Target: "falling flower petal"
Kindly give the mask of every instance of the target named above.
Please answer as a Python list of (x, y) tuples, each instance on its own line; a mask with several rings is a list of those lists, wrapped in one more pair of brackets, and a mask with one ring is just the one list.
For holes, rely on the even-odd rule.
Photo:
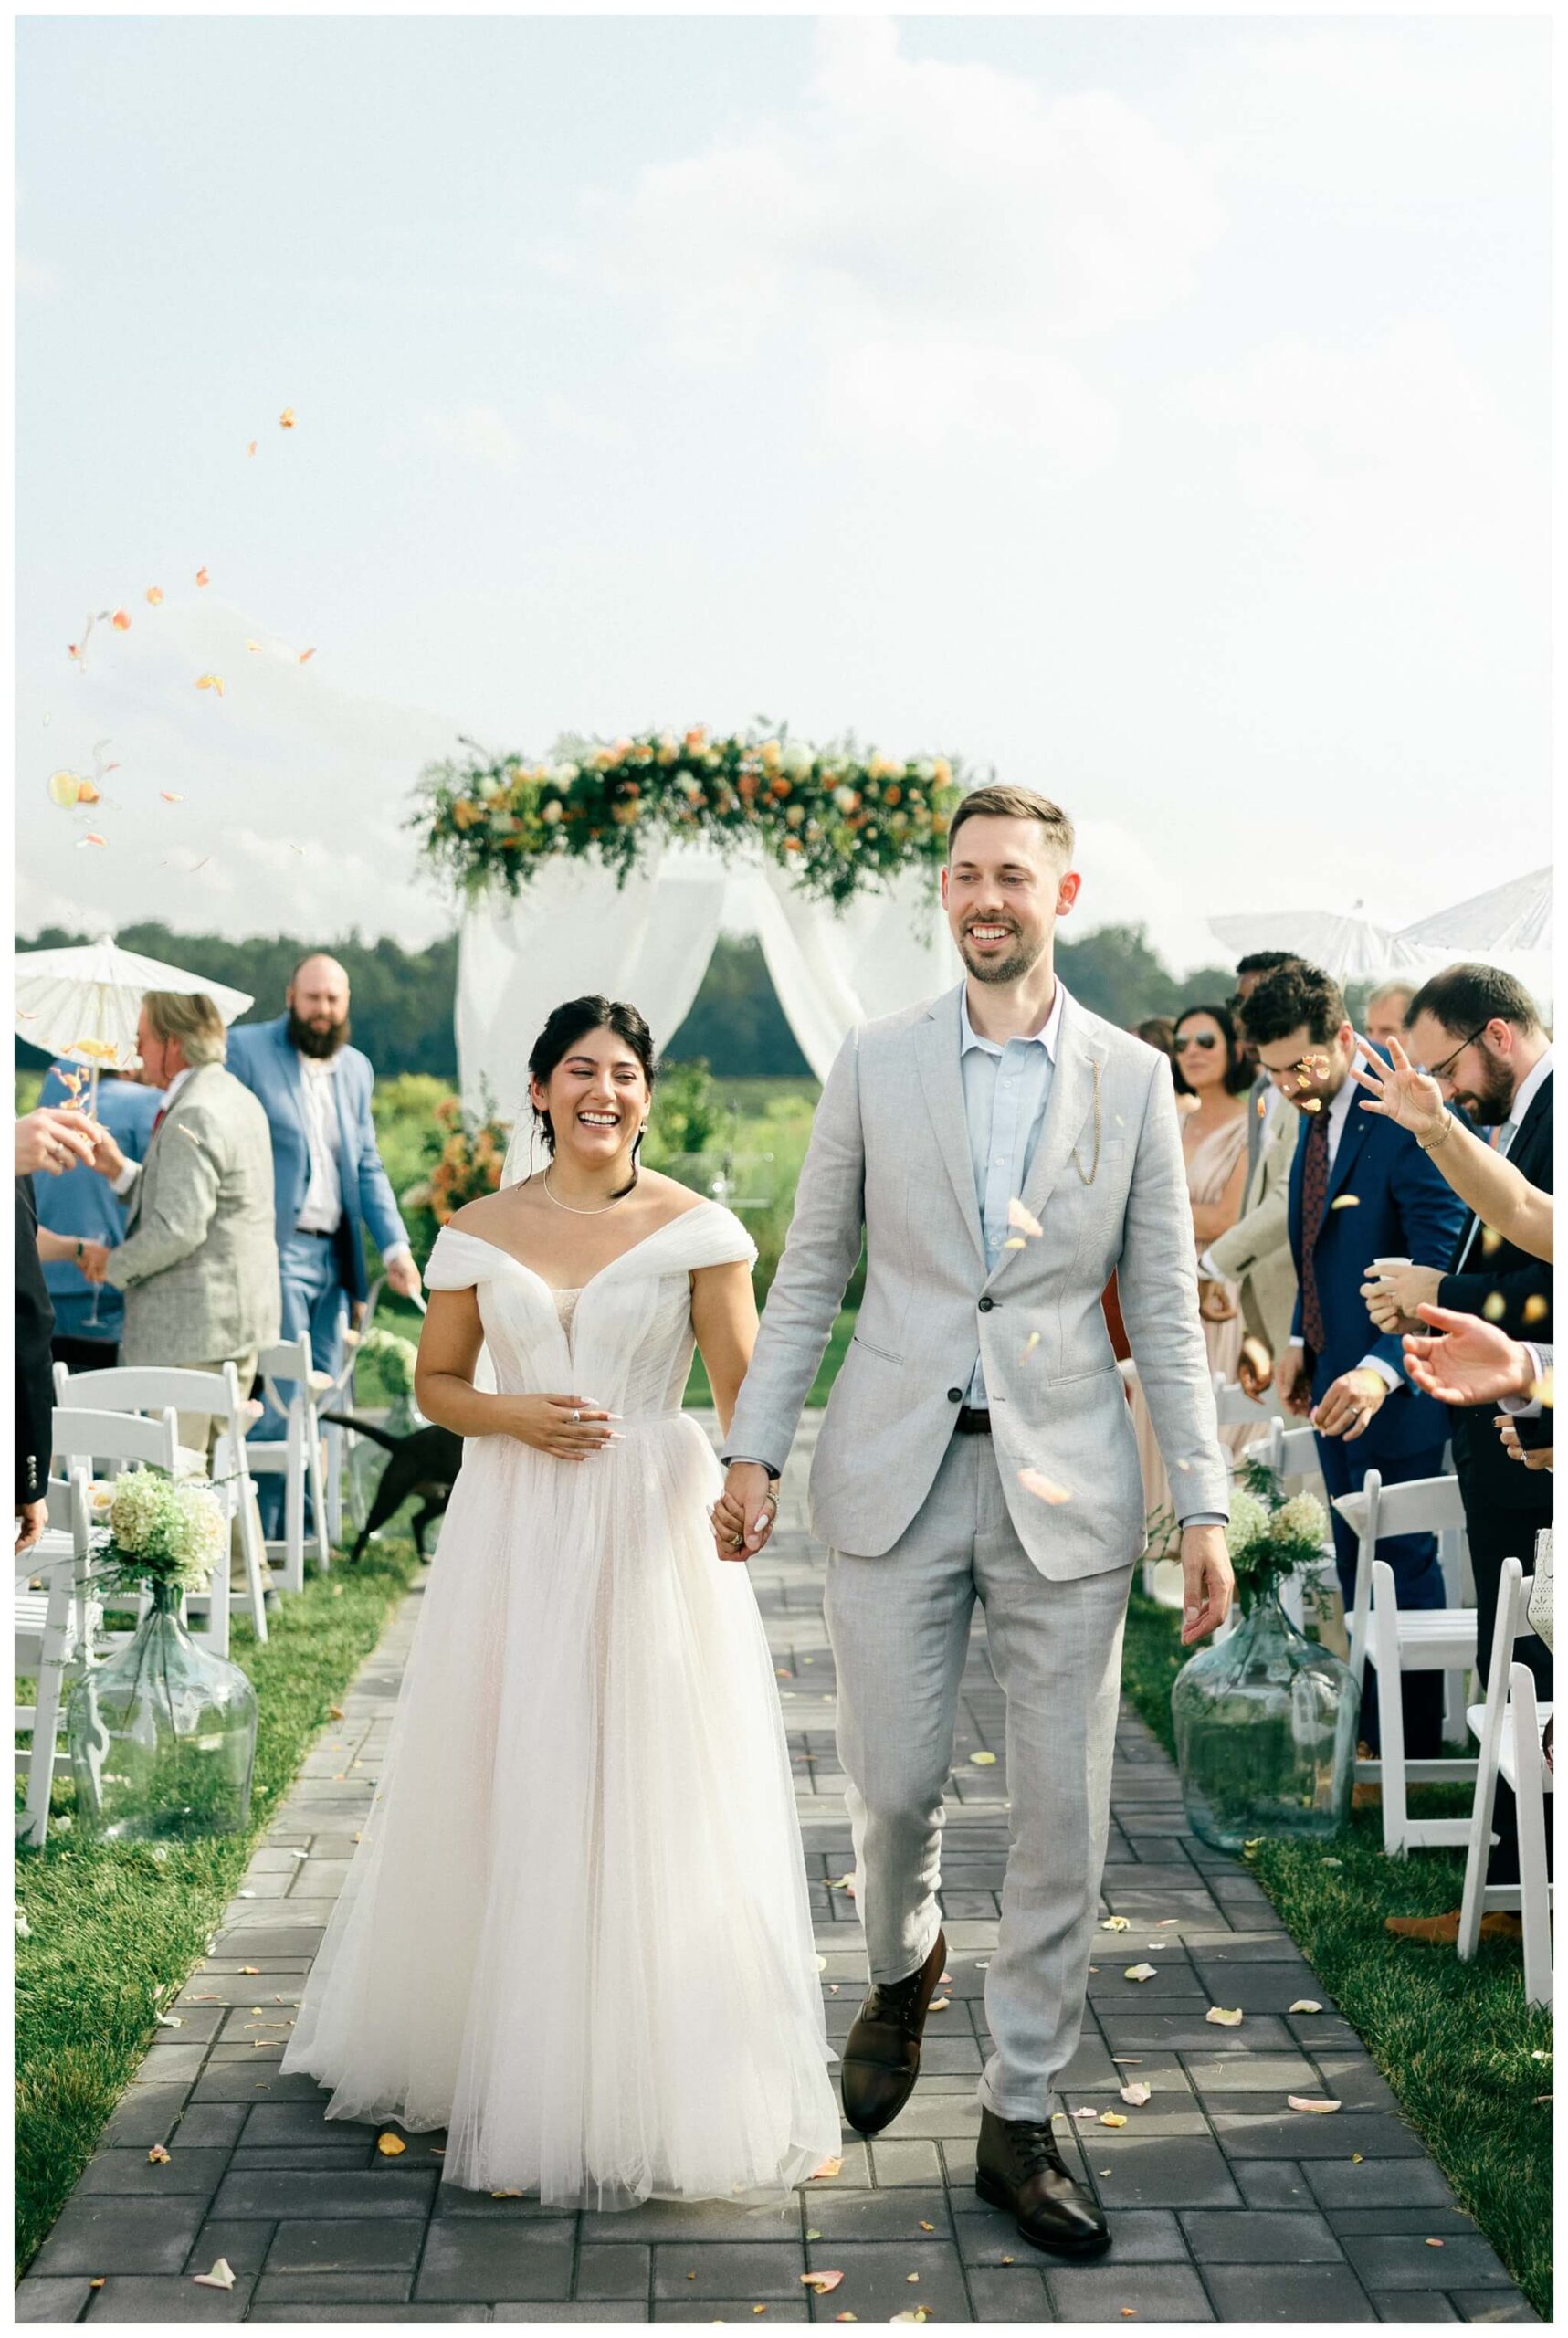
[(1542, 1321), (1550, 1311), (1550, 1302), (1544, 1295), (1538, 1292), (1530, 1294), (1525, 1300), (1522, 1311), (1523, 1321), (1527, 1326)]
[(1359, 1196), (1347, 1193), (1337, 1195), (1331, 1205), (1331, 1210), (1339, 1210), (1349, 1207), (1359, 1206)]
[(1480, 1237), (1481, 1248), (1484, 1255), (1489, 1255), (1500, 1246), (1503, 1237), (1495, 1227), (1483, 1225)]
[(1026, 1341), (1024, 1352), (1026, 1359), (1039, 1343), (1042, 1334), (1037, 1331), (1033, 1331), (1029, 1335)]
[(78, 774), (62, 769), (52, 774), (47, 783), (47, 791), (51, 801), (59, 808), (71, 809), (79, 802), (83, 783)]
[(164, 594), (161, 588), (154, 586), (147, 589), (145, 595), (147, 603), (153, 606), (159, 606), (164, 599)]
[(283, 410), (279, 417), (279, 427), (286, 430), (292, 430), (296, 426), (296, 418), (295, 410), (290, 407)]
[(1149, 2101), (1152, 2091), (1144, 2081), (1134, 2081), (1120, 2090), (1121, 2099), (1133, 2107), (1141, 2107)]
[(182, 794), (175, 792), (164, 790), (160, 790), (161, 800), (170, 804), (177, 804), (184, 800)]
[(205, 674), (197, 679), (195, 686), (199, 690), (214, 690), (220, 698), (225, 694), (225, 686), (221, 678), (214, 674)]
[(822, 2295), (829, 2293), (841, 2284), (844, 2277), (842, 2270), (828, 2270), (805, 2272), (799, 2276), (800, 2282), (814, 2291), (816, 2294)]
[(1319, 2002), (1306, 1999), (1300, 1999), (1294, 2002), (1288, 2009), (1290, 2015), (1312, 2015), (1321, 2013), (1322, 2007)]
[(131, 616), (127, 611), (121, 609), (114, 612), (111, 621), (114, 628), (123, 632), (130, 629), (132, 622)]
[(1157, 1968), (1144, 1962), (1124, 1969), (1124, 1978), (1133, 1982), (1143, 1983), (1155, 1976)]
[(813, 2174), (811, 2180), (827, 2179), (837, 2177), (842, 2171), (843, 2162), (841, 2156), (834, 2156), (824, 2161)]
[(247, 457), (253, 458), (257, 451), (258, 442), (254, 440), (247, 443)]
[(1009, 1199), (1007, 1215), (1009, 1227), (1029, 1237), (1039, 1237), (1044, 1234), (1040, 1223), (1018, 1197)]
[(78, 849), (87, 846), (106, 847), (107, 839), (100, 834), (89, 832), (79, 839)]
[(1018, 1472), (1018, 1481), (1025, 1490), (1054, 1507), (1071, 1501), (1071, 1491), (1030, 1467)]
[(1001, 1246), (1004, 1250), (1021, 1250), (1026, 1248), (1026, 1242), (1024, 1237), (1011, 1237), (1005, 1240)]
[(1122, 1916), (1114, 1915), (1103, 1920), (1100, 1929), (1115, 1933), (1124, 1933), (1130, 1929), (1130, 1920)]
[(299, 655), (298, 662), (302, 665), (308, 662), (316, 653), (315, 648), (311, 648)]
[(1495, 1290), (1488, 1294), (1483, 1303), (1482, 1313), (1485, 1319), (1494, 1322), (1501, 1320), (1507, 1311), (1506, 1299), (1500, 1291)]
[(246, 645), (247, 652), (251, 654), (262, 654), (262, 644), (253, 639), (247, 639)]
[(404, 2154), (407, 2146), (401, 2138), (390, 2133), (384, 2133), (377, 2140), (377, 2149), (384, 2155), (391, 2157)]
[(208, 2273), (193, 2276), (195, 2285), (207, 2286), (225, 2291), (233, 2290), (236, 2280), (236, 2276), (226, 2259), (220, 2256)]
[(1309, 1097), (1303, 1100), (1300, 1108), (1304, 1112), (1314, 1113), (1321, 1110), (1321, 1100), (1316, 1097)]
[(210, 582), (209, 571), (204, 566), (195, 573), (195, 584), (199, 587), (206, 587)]
[(1287, 2100), (1289, 2107), (1299, 2112), (1330, 2114), (1342, 2108), (1338, 2100), (1306, 2098), (1289, 2094)]
[(1215, 2026), (1237, 2027), (1244, 2021), (1242, 2009), (1229, 2009), (1212, 2006), (1205, 2013), (1205, 2021)]

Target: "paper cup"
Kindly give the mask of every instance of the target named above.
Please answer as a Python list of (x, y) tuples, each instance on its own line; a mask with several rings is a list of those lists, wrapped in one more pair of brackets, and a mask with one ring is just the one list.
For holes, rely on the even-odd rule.
[(1370, 1275), (1379, 1280), (1387, 1279), (1393, 1270), (1411, 1266), (1414, 1262), (1408, 1256), (1386, 1256), (1374, 1259), (1367, 1270)]

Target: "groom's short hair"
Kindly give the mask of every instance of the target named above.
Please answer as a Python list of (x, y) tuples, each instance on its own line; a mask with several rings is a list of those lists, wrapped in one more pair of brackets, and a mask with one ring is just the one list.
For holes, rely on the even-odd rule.
[(981, 787), (964, 796), (952, 816), (949, 832), (949, 859), (962, 825), (971, 817), (984, 816), (1034, 819), (1046, 829), (1048, 840), (1060, 853), (1064, 867), (1070, 866), (1076, 837), (1071, 819), (1058, 805), (1034, 791), (1018, 785), (994, 785)]

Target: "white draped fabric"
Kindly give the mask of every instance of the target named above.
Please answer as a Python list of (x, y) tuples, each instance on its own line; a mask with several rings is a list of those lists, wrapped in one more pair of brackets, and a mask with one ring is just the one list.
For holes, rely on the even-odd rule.
[(563, 1000), (592, 992), (630, 1001), (646, 1016), (658, 1048), (667, 1047), (693, 1005), (724, 917), (758, 934), (783, 1010), (815, 1075), (823, 1079), (846, 1034), (856, 1023), (933, 995), (957, 980), (959, 969), (931, 879), (921, 875), (858, 899), (840, 914), (792, 887), (787, 872), (770, 862), (737, 870), (701, 844), (656, 849), (622, 889), (596, 863), (562, 860), (544, 869), (517, 900), (490, 896), (468, 910), (460, 937), (457, 1016), (460, 1086), (466, 1106), (478, 1111), (487, 1094), (502, 1119), (516, 1118), (524, 1092), (528, 1053), (551, 1009)]

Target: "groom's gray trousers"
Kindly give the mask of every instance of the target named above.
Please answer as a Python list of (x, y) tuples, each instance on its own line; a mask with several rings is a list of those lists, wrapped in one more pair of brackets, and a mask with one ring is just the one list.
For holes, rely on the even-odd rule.
[(944, 1785), (952, 1764), (955, 1717), (976, 1596), (984, 1610), (991, 1662), (1004, 1694), (1010, 1839), (998, 1943), (985, 1976), (984, 2008), (994, 2045), (980, 2084), (981, 2101), (1004, 2119), (1048, 2120), (1053, 2087), (1079, 2044), (1106, 1845), (1123, 1625), (1133, 1565), (1062, 1582), (1046, 1579), (1026, 1555), (1007, 1511), (991, 1437), (954, 1434), (923, 1506), (890, 1552), (870, 1559), (830, 1551), (825, 1607), (837, 1675), (839, 1757), (846, 1775), (856, 1854), (856, 1887), (873, 1981), (895, 1981), (920, 1968), (936, 1941)]

